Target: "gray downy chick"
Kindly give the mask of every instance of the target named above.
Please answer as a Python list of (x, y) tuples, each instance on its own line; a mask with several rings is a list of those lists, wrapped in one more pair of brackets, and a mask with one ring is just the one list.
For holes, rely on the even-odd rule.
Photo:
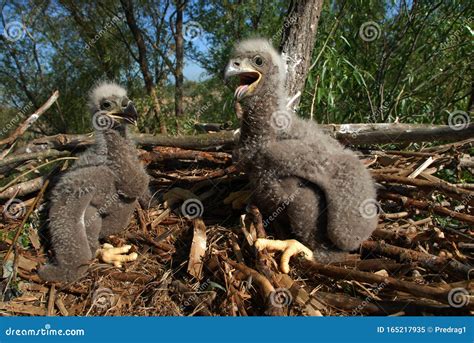
[(93, 125), (95, 129), (95, 144), (84, 152), (70, 170), (62, 176), (51, 192), (49, 218), (49, 234), (55, 257), (55, 263), (46, 265), (39, 270), (40, 277), (47, 281), (74, 281), (85, 273), (99, 246), (99, 239), (119, 232), (127, 226), (131, 218), (138, 199), (148, 191), (149, 177), (140, 163), (134, 146), (128, 137), (127, 124), (136, 123), (137, 113), (133, 104), (128, 98), (125, 89), (113, 83), (104, 82), (91, 89), (88, 106), (93, 117)]
[(316, 260), (327, 263), (342, 259), (350, 251), (357, 249), (364, 240), (368, 239), (376, 227), (378, 208), (375, 187), (369, 172), (353, 152), (345, 148), (334, 139), (321, 131), (315, 122), (298, 118), (287, 106), (287, 96), (284, 85), (286, 71), (282, 58), (266, 39), (249, 39), (236, 45), (225, 73), (225, 78), (234, 77), (238, 79), (238, 85), (235, 91), (235, 99), (242, 105), (243, 114), (238, 154), (244, 169), (249, 175), (254, 191), (253, 202), (261, 209), (267, 224), (271, 223), (286, 229), (286, 236), (295, 238), (311, 249)]

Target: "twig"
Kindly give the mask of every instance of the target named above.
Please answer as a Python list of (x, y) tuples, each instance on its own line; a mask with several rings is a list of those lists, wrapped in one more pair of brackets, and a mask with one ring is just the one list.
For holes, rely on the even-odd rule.
[[(350, 270), (329, 265), (325, 265), (314, 261), (302, 260), (300, 266), (303, 270), (331, 277), (340, 280), (353, 280), (375, 284), (383, 285), (388, 288), (397, 290), (417, 296), (435, 300), (442, 303), (449, 304), (449, 300), (448, 297), (449, 291), (442, 289), (421, 285), (411, 282), (404, 281), (389, 277), (380, 276), (376, 274), (354, 270), (355, 269)], [(470, 308), (474, 308), (474, 304), (467, 304), (466, 307)]]
[(414, 261), (419, 262), (425, 267), (439, 273), (444, 271), (461, 280), (465, 280), (469, 279), (470, 275), (474, 270), (472, 267), (461, 263), (456, 260), (439, 257), (409, 249), (404, 248), (384, 243), (384, 242), (366, 241), (362, 243), (362, 248), (372, 253), (388, 257), (401, 262), (410, 262)]
[(8, 260), (9, 256), (13, 250), (25, 224), (31, 214), (34, 210), (41, 199), (45, 191), (49, 184), (49, 180), (46, 180), (41, 190), (37, 196), (36, 197), (33, 203), (27, 212), (16, 232), (16, 233), (8, 250), (3, 259), (4, 264), (7, 260)]
[(30, 160), (43, 160), (49, 158), (54, 158), (58, 157), (69, 156), (71, 152), (65, 151), (59, 151), (51, 149), (46, 150), (38, 152), (30, 153), (20, 154), (1, 160), (0, 161), (0, 172), (4, 172), (11, 164), (15, 165), (22, 162)]
[(69, 313), (66, 308), (61, 298), (57, 297), (56, 298), (55, 303), (62, 316), (69, 316)]
[(458, 220), (474, 224), (474, 216), (454, 211), (438, 205), (432, 205), (425, 201), (417, 200), (401, 195), (393, 193), (385, 192), (381, 192), (379, 195), (380, 198), (390, 200), (401, 202), (405, 207), (413, 207), (424, 210), (428, 210), (432, 209), (435, 213), (447, 216), (449, 216)]
[(202, 278), (203, 258), (206, 252), (206, 247), (207, 243), (206, 238), (206, 226), (201, 218), (197, 218), (193, 220), (194, 232), (190, 251), (189, 258), (188, 266), (187, 270), (189, 274), (193, 276), (199, 280)]
[(222, 152), (208, 152), (196, 150), (191, 150), (183, 149), (175, 147), (164, 147), (158, 146), (153, 148), (153, 151), (144, 153), (140, 156), (143, 161), (147, 164), (154, 162), (161, 162), (169, 160), (175, 160), (179, 159), (184, 160), (205, 161), (217, 164), (227, 164), (231, 162), (231, 158), (230, 154)]
[(444, 192), (446, 194), (451, 196), (455, 195), (464, 199), (468, 199), (467, 204), (474, 204), (474, 192), (473, 192), (459, 188), (454, 185), (444, 181), (435, 182), (412, 178), (393, 175), (381, 174), (374, 174), (373, 176), (376, 181), (383, 182), (389, 182), (409, 185), (418, 187), (422, 188), (433, 189), (437, 189)]
[(0, 145), (11, 144), (19, 137), (24, 134), (24, 133), (42, 114), (48, 110), (59, 97), (59, 91), (56, 90), (46, 102), (36, 111), (27, 118), (13, 133), (13, 134), (6, 138), (7, 139), (0, 140)]
[(243, 264), (236, 262), (225, 257), (223, 257), (224, 261), (229, 264), (234, 268), (245, 274), (247, 277), (251, 277), (258, 285), (266, 302), (267, 307), (270, 313), (277, 315), (283, 315), (283, 312), (281, 308), (274, 307), (271, 302), (271, 298), (275, 293), (275, 289), (268, 279), (264, 276), (255, 270)]
[(50, 288), (49, 296), (48, 300), (47, 311), (47, 316), (53, 316), (54, 314), (54, 307), (56, 295), (56, 289), (54, 284), (52, 284)]
[(20, 179), (27, 175), (36, 171), (41, 168), (53, 163), (63, 160), (75, 160), (78, 158), (74, 157), (63, 157), (50, 161), (46, 162), (27, 171), (18, 176), (14, 179), (4, 186), (0, 188), (0, 192), (2, 192), (14, 184)]
[(24, 196), (37, 191), (41, 189), (44, 184), (45, 180), (44, 175), (39, 177), (35, 178), (13, 186), (0, 193), (0, 199), (7, 199), (19, 196), (20, 197)]

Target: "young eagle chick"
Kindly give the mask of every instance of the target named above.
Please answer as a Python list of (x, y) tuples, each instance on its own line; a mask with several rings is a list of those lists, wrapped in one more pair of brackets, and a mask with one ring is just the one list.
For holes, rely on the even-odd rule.
[(283, 250), (281, 268), (284, 273), (289, 271), (288, 263), (291, 256), (301, 252), (308, 258), (314, 258), (320, 262), (327, 263), (343, 258), (347, 252), (357, 249), (373, 232), (377, 223), (377, 208), (375, 187), (368, 171), (353, 152), (344, 148), (334, 139), (322, 132), (314, 122), (298, 118), (287, 106), (287, 95), (284, 88), (285, 74), (284, 62), (275, 49), (265, 39), (249, 39), (236, 45), (225, 72), (225, 77), (236, 77), (240, 81), (234, 93), (236, 100), (240, 103), (243, 113), (238, 154), (244, 169), (248, 173), (254, 189), (253, 202), (257, 204), (266, 219), (264, 223), (274, 222), (278, 227), (286, 229), (288, 234), (300, 240), (305, 246), (295, 240), (279, 241), (260, 239), (256, 242), (257, 249)]
[(113, 83), (101, 83), (90, 92), (89, 106), (93, 119), (93, 125), (95, 129), (95, 144), (84, 153), (67, 173), (62, 176), (52, 191), (49, 218), (49, 232), (52, 246), (55, 256), (56, 264), (48, 264), (39, 270), (40, 277), (47, 281), (73, 281), (82, 275), (87, 269), (88, 265), (97, 254), (106, 262), (120, 266), (120, 262), (136, 260), (137, 254), (121, 255), (128, 252), (131, 247), (114, 248), (106, 243), (103, 249), (99, 249), (99, 239), (117, 233), (125, 228), (129, 222), (138, 198), (145, 194), (148, 188), (149, 178), (139, 161), (134, 146), (127, 136), (127, 124), (136, 123), (137, 113), (133, 104), (128, 98), (125, 89)]

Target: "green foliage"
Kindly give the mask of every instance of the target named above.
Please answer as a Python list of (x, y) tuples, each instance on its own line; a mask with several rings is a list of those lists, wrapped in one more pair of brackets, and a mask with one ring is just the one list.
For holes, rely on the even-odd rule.
[[(346, 1), (343, 8), (337, 0), (324, 8), (318, 30), (318, 37), (314, 53), (314, 67), (310, 73), (302, 101), (301, 114), (308, 115), (314, 97), (314, 116), (320, 122), (382, 122), (393, 121), (397, 118), (402, 122), (447, 124), (448, 111), (467, 110), (472, 81), (472, 20), (473, 6), (471, 1), (432, 2), (428, 1), (413, 2), (385, 1)], [(376, 39), (369, 41), (362, 40), (360, 29), (367, 22), (372, 22)]]
[[(331, 0), (325, 2), (319, 25), (311, 67), (301, 101), (299, 114), (322, 123), (341, 122), (391, 122), (397, 119), (401, 122), (446, 124), (449, 112), (461, 110), (469, 113), (473, 95), (472, 61), (473, 39), (472, 17), (474, 2), (466, 0), (456, 0), (443, 2), (362, 0), (348, 1)], [(15, 2), (7, 5), (3, 13), (5, 24), (15, 19), (25, 23), (26, 35), (16, 42), (0, 39), (0, 100), (3, 105), (0, 109), (0, 136), (7, 136), (19, 123), (10, 124), (15, 117), (23, 119), (46, 100), (56, 88), (60, 90), (60, 99), (34, 127), (38, 134), (86, 132), (92, 130), (85, 103), (90, 86), (101, 79), (114, 80), (126, 85), (141, 114), (139, 131), (153, 133), (159, 130), (157, 117), (152, 114), (152, 102), (145, 89), (133, 35), (124, 18), (124, 11), (119, 1), (110, 0), (95, 2), (63, 0), (59, 2)], [(208, 73), (208, 78), (201, 81), (186, 81), (184, 87), (184, 118), (174, 118), (174, 76), (168, 63), (175, 63), (172, 20), (175, 10), (175, 1), (133, 1), (139, 28), (144, 37), (149, 67), (159, 97), (161, 113), (170, 133), (193, 133), (195, 122), (232, 122), (238, 126), (232, 105), (232, 91), (223, 85), (221, 74), (232, 46), (241, 39), (254, 36), (270, 37), (275, 46), (279, 46), (289, 2), (281, 0), (263, 1), (259, 0), (189, 1), (185, 9), (185, 22), (194, 21), (202, 28), (202, 35), (196, 40), (185, 40), (186, 59), (200, 64)], [(361, 39), (361, 28), (372, 21), (377, 31), (375, 40)], [(31, 108), (18, 117), (22, 109), (29, 104)]]

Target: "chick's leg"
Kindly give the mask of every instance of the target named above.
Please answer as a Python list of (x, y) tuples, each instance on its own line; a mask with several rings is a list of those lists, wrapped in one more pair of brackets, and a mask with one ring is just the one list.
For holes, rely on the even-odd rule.
[(289, 273), (289, 262), (291, 257), (296, 255), (301, 254), (308, 260), (313, 260), (313, 252), (308, 248), (301, 243), (296, 240), (292, 239), (288, 240), (273, 240), (260, 238), (255, 241), (255, 247), (260, 251), (266, 249), (270, 251), (282, 251), (283, 253), (281, 257), (280, 264), (280, 268), (283, 273)]
[(96, 256), (104, 262), (107, 263), (112, 264), (116, 267), (122, 267), (122, 263), (125, 262), (135, 261), (138, 257), (138, 254), (135, 252), (127, 254), (131, 248), (131, 245), (127, 245), (120, 247), (116, 248), (106, 242), (101, 248), (97, 250)]

